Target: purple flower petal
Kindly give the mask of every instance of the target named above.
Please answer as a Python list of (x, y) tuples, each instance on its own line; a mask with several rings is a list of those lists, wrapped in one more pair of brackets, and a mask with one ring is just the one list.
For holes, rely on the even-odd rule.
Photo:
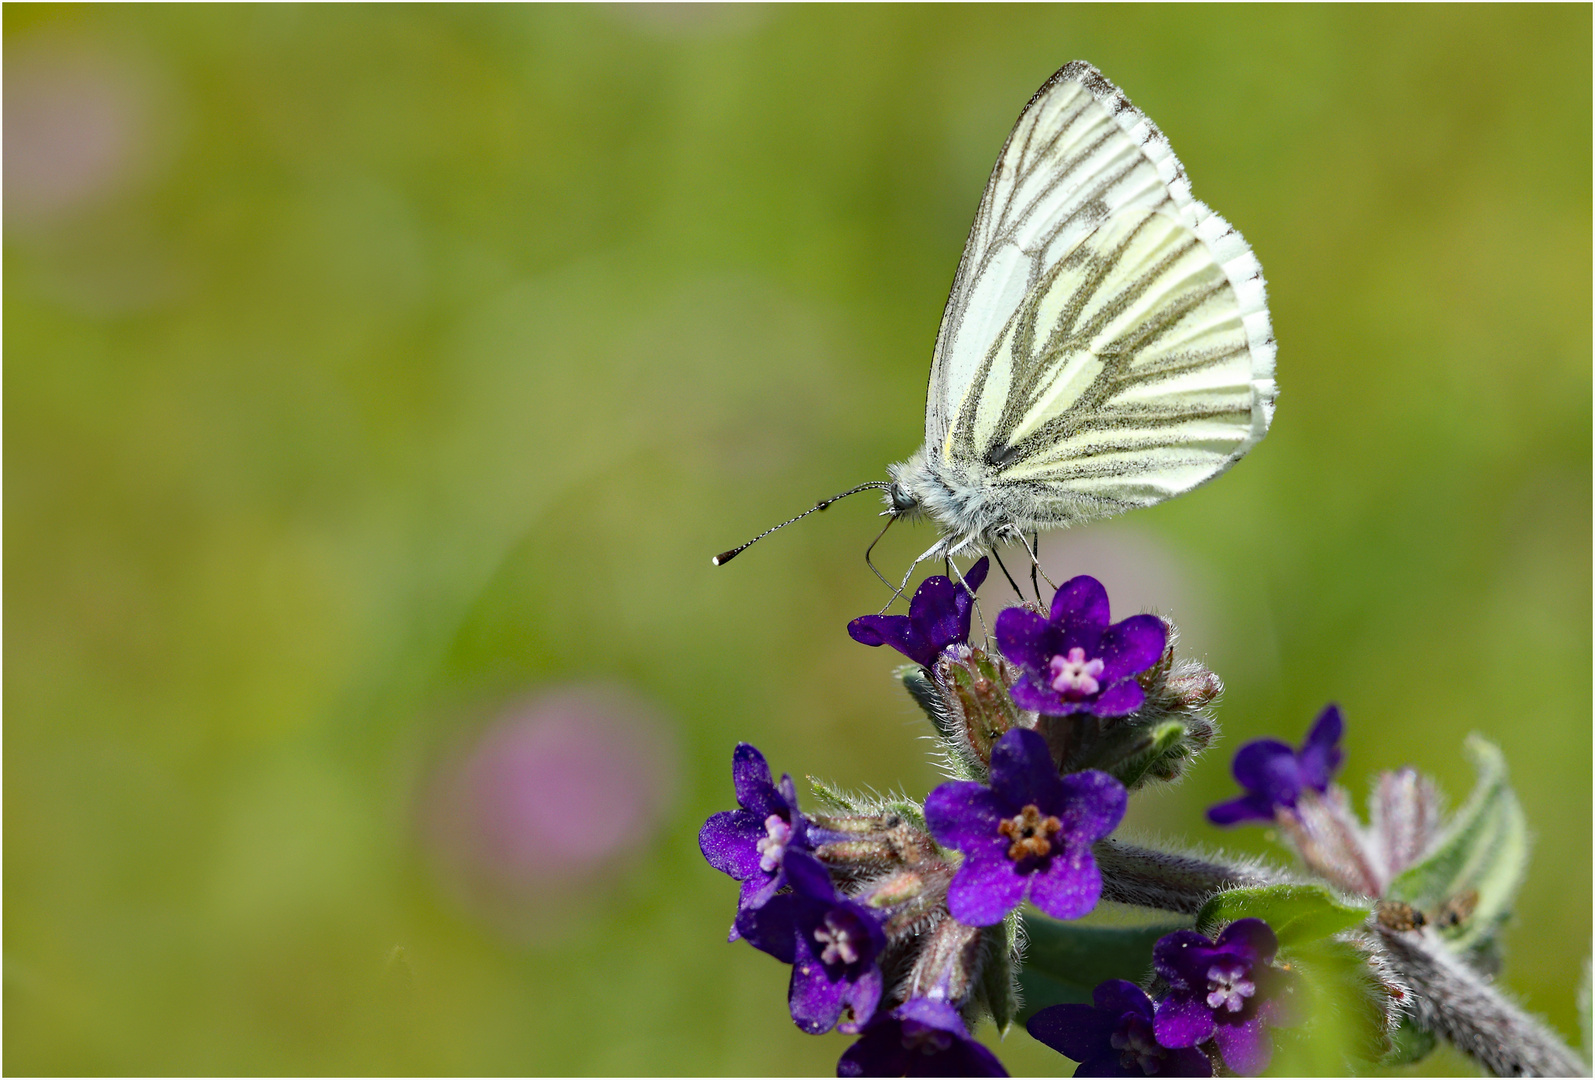
[(1164, 936), (1155, 943), (1153, 951), (1153, 965), (1155, 971), (1177, 989), (1194, 991), (1205, 986), (1207, 969), (1213, 956), (1213, 944), (1207, 937), (1194, 930), (1181, 929)]
[(783, 963), (794, 963), (797, 952), (797, 937), (796, 920), (799, 901), (789, 893), (771, 898), (761, 906), (739, 912), (736, 928), (751, 945), (773, 956)]
[(1132, 678), (1127, 678), (1101, 693), (1095, 703), (1080, 711), (1089, 711), (1100, 717), (1107, 718), (1129, 715), (1139, 709), (1144, 702), (1145, 694), (1143, 687)]
[(1143, 614), (1130, 617), (1104, 630), (1093, 655), (1102, 660), (1104, 665), (1100, 680), (1104, 683), (1113, 683), (1154, 666), (1163, 656), (1167, 643), (1168, 625), (1156, 615)]
[(701, 829), (699, 837), (700, 850), (711, 867), (740, 881), (745, 880), (761, 872), (756, 842), (767, 834), (763, 826), (747, 811), (720, 811), (711, 816)]
[(1343, 721), (1338, 706), (1331, 704), (1321, 713), (1308, 733), (1297, 756), (1301, 783), (1321, 793), (1326, 791), (1334, 773), (1342, 763), (1343, 753), (1338, 745), (1343, 733)]
[(1093, 993), (1093, 1002), (1096, 1008), (1119, 1013), (1136, 1012), (1149, 1021), (1154, 1017), (1153, 1003), (1139, 985), (1126, 980), (1110, 979), (1098, 984)]
[(1300, 785), (1294, 750), (1284, 743), (1270, 739), (1249, 741), (1238, 750), (1232, 764), (1232, 773), (1242, 787), (1263, 797), (1278, 805), (1293, 806), (1300, 791)]
[(1264, 920), (1256, 918), (1244, 918), (1228, 924), (1214, 943), (1214, 948), (1226, 950), (1241, 956), (1251, 965), (1263, 965), (1272, 960), (1277, 948), (1277, 939), (1273, 931)]
[(1155, 1008), (1138, 985), (1121, 980), (1110, 980), (1100, 983), (1093, 992), (1093, 1006), (1061, 1005), (1041, 1010), (1030, 1019), (1026, 1029), (1039, 1040), (1079, 1062), (1074, 1076), (1211, 1076), (1211, 1066), (1205, 1054), (1193, 1048), (1167, 1048), (1157, 1043), (1153, 1027)]
[(1343, 731), (1343, 723), (1338, 706), (1330, 705), (1319, 715), (1299, 750), (1273, 739), (1253, 740), (1237, 750), (1232, 766), (1235, 778), (1247, 792), (1246, 799), (1254, 801), (1249, 805), (1240, 801), (1213, 808), (1209, 815), (1216, 824), (1227, 824), (1250, 819), (1272, 820), (1276, 808), (1294, 809), (1303, 790), (1311, 789), (1322, 793), (1327, 791), (1334, 773), (1340, 766), (1344, 754), (1337, 745)]
[(1212, 1013), (1203, 1002), (1185, 992), (1173, 992), (1159, 1003), (1154, 1021), (1154, 1029), (1157, 1041), (1165, 1047), (1177, 1048), (1194, 1046), (1212, 1036), (1215, 1029)]
[(1024, 673), (1010, 690), (1010, 695), (1015, 703), (1021, 708), (1051, 715), (1066, 715), (1093, 711), (1093, 704), (1089, 702), (1067, 702), (1057, 693), (1036, 685), (1030, 673)]
[(827, 870), (814, 856), (803, 852), (792, 852), (782, 861), (788, 880), (796, 892), (825, 901), (835, 901), (838, 897)]
[(820, 1034), (833, 1029), (842, 1013), (843, 1004), (851, 985), (846, 979), (829, 977), (824, 966), (806, 949), (800, 951), (794, 964), (789, 989), (789, 1005), (792, 1018), (799, 1028), (809, 1034)]
[(848, 630), (854, 640), (869, 646), (889, 645), (922, 666), (930, 668), (949, 645), (967, 642), (973, 605), (972, 591), (985, 579), (989, 564), (983, 559), (971, 567), (962, 584), (942, 575), (928, 577), (921, 583), (911, 600), (908, 616), (869, 615), (856, 618), (849, 623)]
[(1227, 1067), (1242, 1076), (1255, 1076), (1267, 1068), (1272, 1055), (1272, 1041), (1260, 1016), (1239, 1024), (1219, 1024), (1214, 1034), (1214, 1039)]
[(1065, 792), (1045, 739), (1034, 730), (1014, 728), (1003, 735), (992, 748), (990, 763), (990, 786), (1005, 811), (1013, 812), (1027, 804), (1035, 804), (1045, 812), (1056, 813), (1062, 809)]
[(732, 774), (734, 790), (739, 805), (753, 810), (753, 802), (764, 797), (766, 790), (774, 787), (770, 770), (765, 758), (758, 749), (747, 743), (739, 743), (733, 752)]
[(1100, 898), (1102, 887), (1100, 871), (1088, 847), (1069, 847), (1064, 855), (1051, 858), (1047, 867), (1030, 876), (1030, 901), (1046, 914), (1059, 919), (1079, 918), (1093, 910)]
[(974, 781), (951, 781), (940, 785), (929, 793), (923, 805), (927, 824), (937, 843), (970, 853), (988, 847), (1006, 849), (1007, 843), (996, 830), (1007, 810), (986, 786)]
[(878, 966), (871, 966), (850, 987), (844, 999), (844, 1005), (851, 1009), (852, 1019), (837, 1023), (837, 1030), (847, 1034), (858, 1034), (873, 1017), (883, 994), (884, 978)]
[(968, 926), (979, 927), (995, 925), (1023, 900), (1028, 880), (1002, 852), (993, 857), (967, 856), (948, 887), (948, 909), (954, 918)]
[(1065, 809), (1062, 815), (1066, 834), (1088, 845), (1109, 835), (1121, 821), (1127, 809), (1127, 791), (1120, 782), (1101, 770), (1085, 770), (1062, 778), (1059, 782), (1064, 791)]
[(1265, 797), (1253, 794), (1249, 794), (1238, 799), (1208, 808), (1207, 817), (1215, 825), (1226, 826), (1249, 820), (1271, 821), (1275, 819), (1274, 804)]
[(1087, 575), (1080, 575), (1064, 583), (1055, 593), (1050, 610), (1050, 622), (1061, 625), (1085, 625), (1103, 627), (1108, 625), (1110, 618), (1109, 600), (1105, 587), (1096, 579)]
[(1051, 655), (1047, 641), (1052, 625), (1040, 615), (1020, 607), (1010, 607), (1000, 612), (995, 620), (994, 633), (1000, 650), (1006, 658), (1028, 671), (1038, 674), (1046, 670)]
[(844, 1052), (838, 1064), (838, 1076), (849, 1077), (865, 1076), (912, 1077), (949, 1076), (1007, 1076), (1000, 1063), (990, 1051), (970, 1037), (957, 1012), (944, 1002), (916, 998), (870, 1024), (862, 1037)]
[(1059, 1004), (1039, 1010), (1026, 1022), (1026, 1029), (1032, 1037), (1081, 1064), (1101, 1055), (1101, 1050), (1108, 1045), (1118, 1026), (1122, 1009), (1111, 1010), (1080, 1004)]

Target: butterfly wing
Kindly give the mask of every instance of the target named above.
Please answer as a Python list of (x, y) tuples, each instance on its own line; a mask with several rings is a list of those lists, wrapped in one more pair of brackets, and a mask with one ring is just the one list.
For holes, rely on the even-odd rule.
[(1049, 79), (1026, 106), (993, 169), (965, 249), (939, 332), (927, 401), (927, 453), (942, 474), (968, 479), (1002, 505), (998, 519), (1022, 528), (1074, 523), (1150, 504), (1187, 490), (1222, 472), (1265, 434), (1274, 408), (1274, 348), (1261, 269), (1242, 237), (1192, 195), (1183, 170), (1161, 132), (1091, 65), (1074, 61)]

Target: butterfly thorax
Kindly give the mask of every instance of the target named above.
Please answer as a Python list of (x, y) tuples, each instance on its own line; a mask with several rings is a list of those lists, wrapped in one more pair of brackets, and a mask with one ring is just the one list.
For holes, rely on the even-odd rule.
[(906, 461), (889, 466), (890, 485), (884, 494), (888, 512), (894, 516), (911, 520), (921, 516), (929, 517), (946, 537), (948, 554), (962, 553), (978, 546), (987, 546), (1011, 538), (1014, 531), (1013, 508), (1006, 506), (997, 489), (982, 469), (936, 459), (922, 448)]

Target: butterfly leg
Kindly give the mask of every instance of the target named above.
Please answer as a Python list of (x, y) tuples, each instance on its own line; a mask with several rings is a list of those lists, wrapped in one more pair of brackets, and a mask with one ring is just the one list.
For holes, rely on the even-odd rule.
[[(1040, 578), (1047, 581), (1049, 586), (1055, 590), (1057, 587), (1046, 574), (1040, 565), (1037, 553), (1039, 545), (1039, 533), (1036, 534), (1036, 546), (1032, 547), (1031, 543), (1025, 538), (1022, 532), (1016, 531), (1016, 535), (1020, 543), (1024, 546), (1032, 561), (1032, 575), (1039, 574)], [(1038, 602), (1040, 600), (1038, 588)]]
[(945, 538), (939, 540), (912, 562), (901, 583), (894, 591), (893, 596), (882, 610), (882, 615), (900, 597), (906, 592), (908, 583), (912, 578), (914, 572), (918, 565), (942, 555), (949, 550)]
[[(870, 557), (873, 550), (896, 519), (896, 515), (890, 515), (885, 525), (867, 548), (865, 554), (865, 561), (871, 570), (882, 582), (888, 589), (892, 588), (891, 583), (872, 562)], [(896, 596), (900, 594), (900, 590), (891, 598), (895, 602)]]
[(1022, 601), (1023, 597), (1022, 590), (1010, 573), (1003, 562), (998, 551), (997, 545), (993, 544), (991, 551), (993, 557), (999, 566), (1015, 593)]
[(1034, 558), (1031, 571), (1031, 579), (1037, 602), (1042, 602), (1037, 577), (1039, 569), (1039, 530), (1033, 533), (1032, 546), (1032, 553)]
[(949, 556), (944, 559), (948, 577), (954, 580), (961, 587), (967, 591), (972, 601), (973, 610), (980, 623), (989, 651), (991, 634), (989, 628), (985, 622), (982, 609), (973, 589), (969, 586), (962, 573), (958, 569)]

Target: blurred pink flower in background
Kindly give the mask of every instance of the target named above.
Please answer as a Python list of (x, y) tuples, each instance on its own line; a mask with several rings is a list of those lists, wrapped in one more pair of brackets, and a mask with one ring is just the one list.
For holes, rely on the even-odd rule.
[(21, 49), (21, 56), (8, 55), (4, 76), (4, 182), (5, 216), (8, 224), (47, 223), (97, 204), (123, 190), (145, 162), (149, 132), (147, 86), (130, 65), (84, 46), (61, 43)]
[(421, 796), (421, 831), (447, 891), (514, 937), (546, 937), (552, 921), (540, 916), (594, 895), (650, 856), (650, 842), (666, 819), (675, 789), (675, 748), (670, 726), (655, 707), (621, 687), (592, 685), (549, 689), (506, 706), (440, 767)]

